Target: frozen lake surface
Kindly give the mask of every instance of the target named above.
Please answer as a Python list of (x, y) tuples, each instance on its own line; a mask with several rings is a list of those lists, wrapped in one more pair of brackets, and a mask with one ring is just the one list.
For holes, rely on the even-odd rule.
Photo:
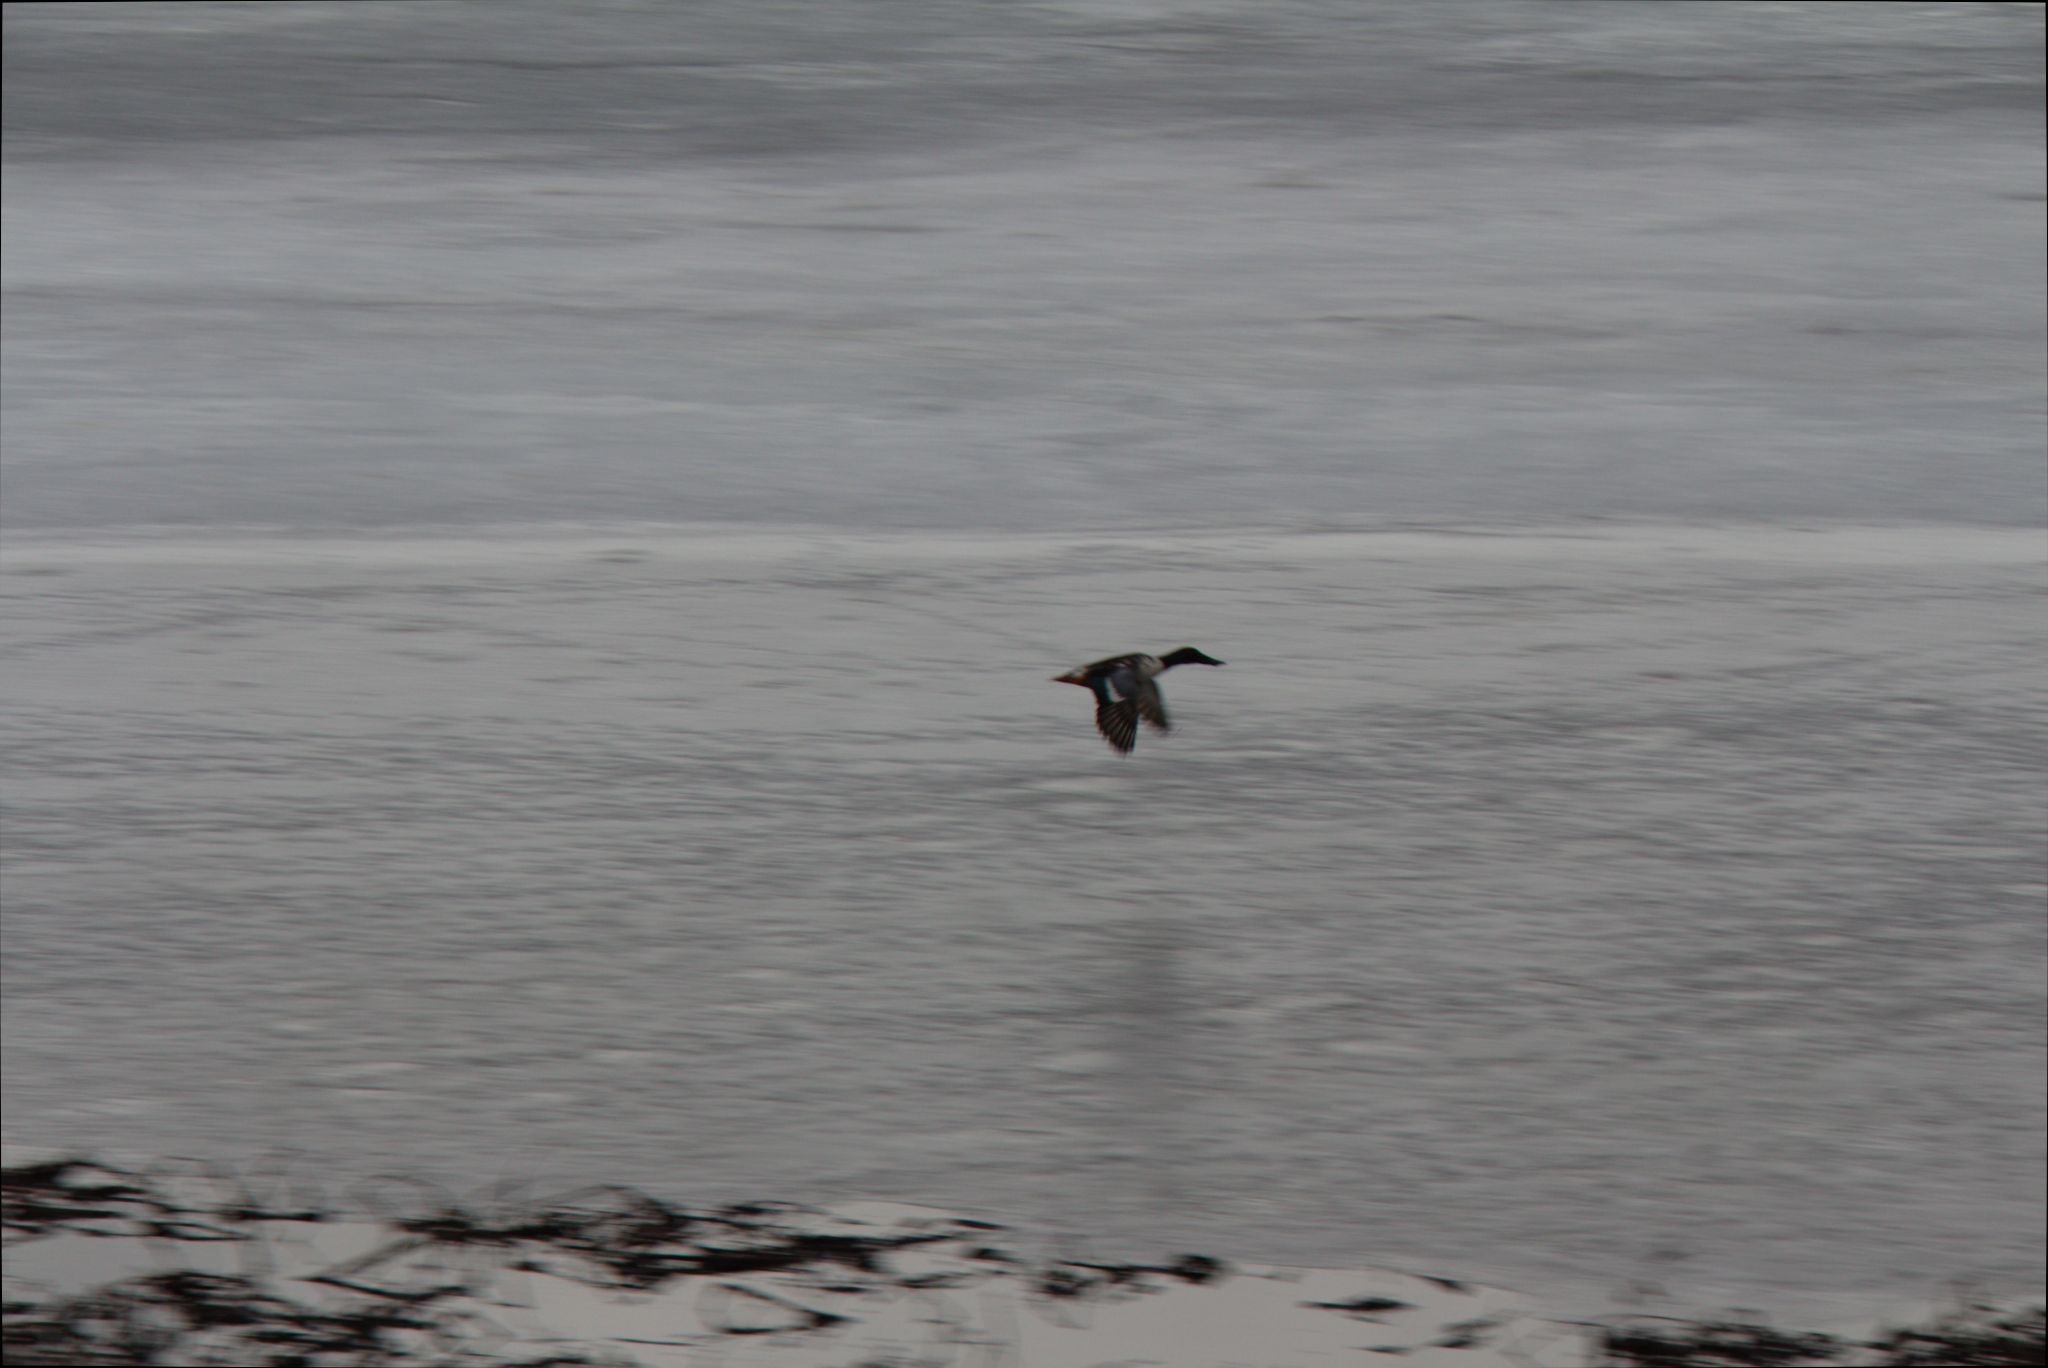
[[(1002, 6), (548, 5), (38, 6), (7, 9), (4, 497), (6, 1137), (19, 1143), (233, 1160), (285, 1145), (345, 1175), (629, 1182), (676, 1198), (892, 1199), (981, 1213), (1102, 1244), (1338, 1267), (1376, 1261), (1593, 1300), (1651, 1278), (1692, 1304), (1895, 1291), (1974, 1274), (2027, 1287), (2041, 1278), (2044, 742), (2041, 11), (2024, 6), (1132, 4)], [(1167, 683), (1181, 732), (1120, 761), (1052, 673), (1103, 654), (1189, 643), (1232, 663)]]

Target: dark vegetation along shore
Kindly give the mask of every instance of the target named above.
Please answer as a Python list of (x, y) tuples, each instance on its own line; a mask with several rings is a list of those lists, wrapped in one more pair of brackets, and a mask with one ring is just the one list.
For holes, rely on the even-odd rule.
[[(1193, 1254), (1153, 1264), (1021, 1254), (1014, 1233), (994, 1224), (902, 1208), (863, 1217), (767, 1202), (691, 1211), (624, 1188), (597, 1187), (540, 1201), (447, 1201), (423, 1183), (352, 1188), (377, 1215), (341, 1215), (308, 1198), (305, 1184), (259, 1183), (185, 1164), (138, 1173), (83, 1159), (52, 1159), (4, 1169), (4, 1227), (9, 1266), (3, 1323), (6, 1365), (426, 1365), (486, 1363), (526, 1368), (652, 1364), (1006, 1365), (1124, 1361), (1133, 1343), (1114, 1308), (1280, 1289), (1250, 1313), (1271, 1318), (1276, 1364), (1310, 1331), (1373, 1362), (1690, 1368), (1694, 1366), (1900, 1368), (2048, 1364), (2043, 1308), (1961, 1303), (1928, 1323), (1855, 1340), (1761, 1324), (1637, 1317), (1596, 1323), (1547, 1318), (1446, 1278), (1400, 1278), (1407, 1295), (1315, 1295), (1329, 1283), (1283, 1278)], [(1158, 1360), (1199, 1368), (1202, 1339), (1157, 1345)], [(1317, 1274), (1386, 1288), (1393, 1275)]]

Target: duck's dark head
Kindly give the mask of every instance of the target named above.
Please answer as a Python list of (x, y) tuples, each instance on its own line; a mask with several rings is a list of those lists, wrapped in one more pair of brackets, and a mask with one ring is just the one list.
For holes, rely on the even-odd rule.
[(1199, 664), (1213, 666), (1223, 666), (1226, 662), (1216, 659), (1193, 647), (1182, 647), (1159, 658), (1163, 669), (1186, 664)]

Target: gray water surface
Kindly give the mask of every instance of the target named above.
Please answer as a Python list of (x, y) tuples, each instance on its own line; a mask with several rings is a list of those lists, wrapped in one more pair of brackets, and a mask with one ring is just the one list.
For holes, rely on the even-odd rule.
[[(13, 1139), (230, 1156), (292, 1146), (329, 1172), (636, 1182), (674, 1195), (905, 1199), (1132, 1241), (1331, 1266), (1375, 1259), (1582, 1293), (1650, 1275), (1755, 1303), (1799, 1291), (1926, 1290), (1932, 1277), (2035, 1275), (2041, 1183), (2044, 634), (2034, 533), (1647, 529), (1548, 536), (1164, 536), (1107, 543), (829, 539), (621, 529), (607, 536), (388, 541), (29, 543), (8, 556), (7, 1120)], [(1113, 756), (1049, 650), (1188, 639), (1233, 662), (1168, 678), (1179, 731)]]
[[(4, 496), (6, 1138), (21, 1143), (241, 1161), (288, 1146), (330, 1174), (630, 1181), (671, 1197), (896, 1198), (1134, 1247), (1331, 1266), (1387, 1262), (1594, 1300), (1652, 1278), (1688, 1305), (2041, 1279), (2044, 949), (2041, 16), (2031, 6), (1134, 4), (17, 6), (7, 8)], [(1193, 643), (1232, 664), (1167, 680), (1180, 731), (1113, 757), (1055, 672), (1109, 652)]]
[(143, 523), (327, 526), (648, 518), (952, 530), (1607, 516), (1898, 519), (2037, 525), (2048, 513), (2042, 463), (2042, 11), (2010, 5), (1343, 4), (766, 5), (466, 4), (15, 6), (6, 12), (6, 518), (14, 528)]

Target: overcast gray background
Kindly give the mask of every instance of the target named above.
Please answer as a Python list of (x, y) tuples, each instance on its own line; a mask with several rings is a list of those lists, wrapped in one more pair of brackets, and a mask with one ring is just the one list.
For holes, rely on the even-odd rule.
[[(1379, 1259), (1595, 1299), (1652, 1275), (1693, 1303), (2040, 1279), (2044, 832), (2041, 10), (2030, 6), (1791, 4), (364, 5), (8, 7), (5, 240), (7, 1138), (229, 1160), (287, 1144), (335, 1171), (634, 1181), (671, 1197), (898, 1197), (1147, 1248), (1332, 1265)], [(1107, 651), (1191, 643), (1232, 664), (1167, 681), (1182, 731), (1118, 760), (1052, 673)]]

